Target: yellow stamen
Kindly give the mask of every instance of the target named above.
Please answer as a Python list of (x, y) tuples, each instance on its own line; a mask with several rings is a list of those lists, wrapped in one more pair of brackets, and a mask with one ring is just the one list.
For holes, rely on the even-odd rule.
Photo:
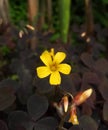
[(53, 71), (53, 72), (58, 70), (58, 65), (56, 63), (52, 63), (54, 64), (50, 65), (50, 70)]

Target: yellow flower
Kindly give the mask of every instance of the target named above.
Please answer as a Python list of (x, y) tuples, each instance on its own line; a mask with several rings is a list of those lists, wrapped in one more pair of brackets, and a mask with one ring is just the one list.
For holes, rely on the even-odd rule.
[(65, 59), (66, 55), (64, 52), (57, 52), (54, 56), (54, 50), (52, 47), (51, 52), (48, 52), (47, 50), (42, 53), (40, 57), (40, 58), (45, 65), (46, 66), (37, 67), (37, 74), (39, 78), (44, 78), (50, 75), (49, 83), (52, 85), (57, 85), (61, 84), (61, 79), (60, 72), (67, 75), (68, 74), (69, 74), (71, 70), (71, 66), (65, 63), (60, 63)]

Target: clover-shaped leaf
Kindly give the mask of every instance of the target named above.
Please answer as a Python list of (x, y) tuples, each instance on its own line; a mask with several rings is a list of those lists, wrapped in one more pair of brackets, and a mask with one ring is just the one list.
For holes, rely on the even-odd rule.
[(98, 126), (94, 119), (89, 116), (83, 115), (85, 116), (83, 116), (79, 119), (80, 125), (80, 127), (84, 130), (89, 130), (87, 129), (93, 130), (97, 130), (98, 128)]
[(76, 89), (73, 81), (72, 80), (71, 76), (70, 75), (64, 76), (66, 75), (62, 75), (62, 81), (60, 86), (63, 91), (66, 91), (71, 93), (74, 94), (76, 93)]
[(10, 113), (8, 117), (8, 124), (10, 129), (13, 130), (32, 130), (33, 129), (33, 125), (34, 125), (32, 121), (31, 123), (31, 121), (28, 114), (26, 112), (22, 111), (14, 111)]
[[(37, 76), (35, 82), (34, 86), (35, 85), (38, 92), (41, 93), (46, 93), (51, 92), (54, 88), (50, 86), (49, 82), (48, 77), (41, 79), (40, 80)], [(43, 86), (44, 86), (44, 87), (43, 88)]]
[(104, 75), (107, 75), (108, 73), (108, 61), (104, 58), (100, 58), (102, 59), (97, 60), (94, 65), (94, 69)]
[(34, 130), (56, 130), (58, 123), (56, 119), (52, 117), (46, 117), (38, 121), (35, 125)]
[(99, 90), (105, 100), (108, 100), (108, 80), (105, 76), (103, 79), (103, 80), (99, 86)]
[(93, 72), (85, 72), (83, 75), (83, 77), (82, 82), (85, 83), (89, 84), (98, 85), (100, 82), (100, 80), (97, 74)]
[(81, 79), (82, 80), (79, 74), (77, 73), (72, 73), (71, 76), (73, 82), (76, 88), (78, 86), (79, 87), (81, 83)]
[(20, 87), (18, 82), (14, 80), (12, 80), (8, 78), (6, 79), (1, 81), (0, 84), (0, 88), (5, 89), (3, 91), (7, 93), (8, 94), (9, 93), (14, 94), (19, 88)]
[[(16, 97), (15, 95), (11, 95), (1, 94), (0, 92), (0, 111), (5, 109), (11, 106), (14, 102), (15, 101)], [(1, 92), (1, 88), (0, 90)]]
[(82, 62), (88, 67), (91, 68), (93, 68), (94, 62), (94, 60), (91, 54), (84, 52), (86, 53), (82, 53), (80, 57)]
[(34, 94), (35, 95), (33, 95), (28, 99), (27, 106), (28, 111), (29, 115), (33, 118), (32, 119), (36, 120), (42, 116), (43, 115), (44, 115), (48, 108), (48, 101), (46, 97), (44, 96), (42, 96)]

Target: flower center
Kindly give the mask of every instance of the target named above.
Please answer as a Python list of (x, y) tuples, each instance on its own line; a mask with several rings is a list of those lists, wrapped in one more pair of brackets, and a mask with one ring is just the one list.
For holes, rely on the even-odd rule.
[(51, 71), (56, 71), (58, 69), (58, 65), (55, 63), (53, 63), (50, 67)]

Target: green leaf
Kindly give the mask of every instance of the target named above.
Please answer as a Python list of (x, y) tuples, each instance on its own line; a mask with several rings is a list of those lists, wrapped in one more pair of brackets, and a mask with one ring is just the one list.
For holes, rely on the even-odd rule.
[(108, 0), (103, 0), (104, 5), (105, 4), (108, 4)]

